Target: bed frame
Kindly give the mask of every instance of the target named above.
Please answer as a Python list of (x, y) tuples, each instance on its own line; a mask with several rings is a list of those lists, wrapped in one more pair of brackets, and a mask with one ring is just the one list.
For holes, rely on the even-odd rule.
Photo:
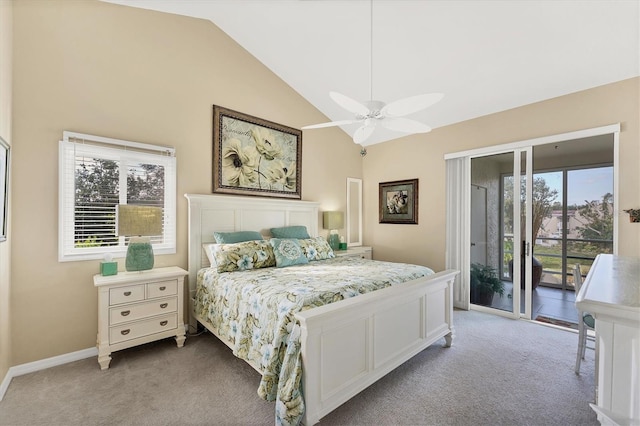
[[(324, 416), (427, 347), (444, 337), (446, 347), (451, 346), (453, 335), (453, 281), (459, 271), (447, 270), (429, 276), (298, 313), (296, 317), (300, 322), (302, 332), (303, 392), (306, 408), (303, 422), (307, 425), (315, 424)], [(216, 334), (206, 319), (195, 316), (193, 309), (197, 270), (209, 264), (201, 244), (214, 241), (213, 231), (259, 230), (265, 236), (269, 236), (269, 228), (293, 225), (305, 225), (311, 236), (318, 236), (319, 202), (214, 195), (184, 194), (189, 203), (189, 323), (194, 328), (198, 322)]]

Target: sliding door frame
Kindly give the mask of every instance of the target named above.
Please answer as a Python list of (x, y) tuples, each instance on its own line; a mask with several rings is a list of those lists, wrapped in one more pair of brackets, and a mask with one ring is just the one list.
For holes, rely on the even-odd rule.
[[(453, 268), (461, 271), (454, 283), (454, 306), (461, 309), (470, 309), (468, 284), (469, 280), (470, 238), (470, 218), (471, 158), (510, 152), (518, 153), (536, 146), (595, 136), (612, 134), (614, 143), (614, 206), (613, 253), (618, 254), (618, 206), (617, 197), (619, 193), (619, 143), (620, 123), (519, 141), (446, 154), (444, 158), (447, 163), (446, 246), (446, 268)], [(528, 154), (527, 159), (528, 178), (531, 182), (527, 182), (527, 199), (531, 200), (532, 176), (532, 155)], [(514, 271), (520, 271), (520, 244), (514, 244)], [(527, 261), (525, 290), (531, 293), (531, 262)], [(514, 281), (514, 312), (519, 310), (520, 286)], [(514, 220), (514, 233), (519, 231), (520, 217), (518, 204)], [(514, 161), (514, 176), (520, 176), (520, 154), (516, 154), (518, 161)], [(527, 235), (531, 235), (531, 212), (527, 216)], [(531, 318), (530, 302), (528, 307), (522, 317)], [(478, 310), (498, 311), (494, 309), (478, 307)], [(513, 313), (507, 312), (500, 315), (512, 317)]]

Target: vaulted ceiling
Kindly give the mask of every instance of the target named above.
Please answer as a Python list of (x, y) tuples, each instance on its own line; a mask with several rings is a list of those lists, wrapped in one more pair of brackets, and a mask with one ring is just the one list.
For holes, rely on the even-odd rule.
[[(465, 0), (212, 0), (103, 0), (109, 2), (210, 20), (327, 116), (328, 120), (350, 120), (353, 115), (334, 103), (328, 96), (329, 91), (336, 91), (362, 102), (374, 99), (389, 102), (416, 94), (440, 92), (446, 95), (442, 101), (409, 117), (435, 128), (629, 78), (640, 75), (640, 0), (517, 0), (513, 1)], [(377, 130), (367, 144), (382, 142), (404, 135), (384, 129)], [(359, 125), (348, 125), (341, 128), (351, 135)], [(323, 132), (319, 129), (304, 132)]]

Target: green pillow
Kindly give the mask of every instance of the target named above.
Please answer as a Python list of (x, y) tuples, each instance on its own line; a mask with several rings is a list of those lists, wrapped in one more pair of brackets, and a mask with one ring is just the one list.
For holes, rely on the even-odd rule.
[(283, 267), (308, 263), (309, 261), (304, 251), (301, 247), (297, 239), (287, 239), (272, 238), (269, 241), (273, 248), (274, 256), (275, 254), (276, 267)]
[(221, 244), (237, 243), (241, 242), (259, 240), (264, 240), (260, 232), (254, 231), (236, 231), (234, 232), (214, 232), (214, 236), (216, 243)]
[(306, 226), (289, 226), (285, 227), (273, 228), (270, 229), (272, 237), (284, 239), (285, 238), (301, 239), (305, 239), (310, 238)]
[(219, 273), (271, 267), (276, 266), (276, 261), (272, 247), (267, 241), (263, 240), (257, 241), (247, 241), (239, 243), (225, 244), (209, 244), (205, 245), (205, 249), (210, 260), (213, 259), (211, 266), (216, 268)]

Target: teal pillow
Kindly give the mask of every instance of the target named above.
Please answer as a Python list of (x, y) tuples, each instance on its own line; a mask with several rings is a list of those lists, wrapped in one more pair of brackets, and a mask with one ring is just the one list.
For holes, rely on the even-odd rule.
[(260, 232), (254, 231), (236, 231), (234, 232), (214, 232), (214, 236), (216, 243), (221, 244), (237, 243), (241, 242), (259, 240), (264, 240)]
[(275, 254), (276, 267), (283, 267), (308, 263), (309, 261), (304, 251), (300, 245), (297, 239), (287, 239), (273, 238), (268, 240), (273, 248), (274, 256)]
[(272, 237), (277, 238), (282, 238), (305, 239), (310, 238), (306, 226), (288, 226), (286, 227), (272, 228), (270, 229)]

